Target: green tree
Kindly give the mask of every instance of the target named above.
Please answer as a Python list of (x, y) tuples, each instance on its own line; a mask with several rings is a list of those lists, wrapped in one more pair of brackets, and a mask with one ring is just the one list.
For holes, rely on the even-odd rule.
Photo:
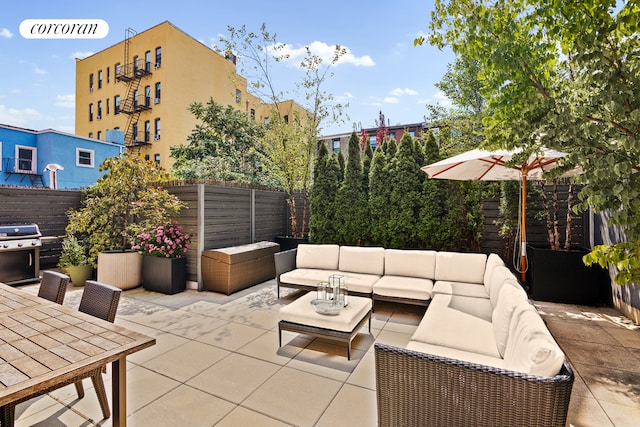
[(391, 192), (388, 207), (391, 217), (388, 224), (391, 240), (391, 247), (398, 248), (414, 248), (420, 246), (420, 240), (418, 236), (418, 227), (419, 213), (423, 204), (422, 195), (423, 182), (426, 175), (419, 169), (423, 165), (417, 162), (424, 157), (415, 153), (415, 143), (413, 137), (405, 131), (400, 141), (397, 152), (390, 165), (390, 180)]
[(375, 149), (373, 157), (369, 177), (369, 192), (370, 232), (372, 244), (386, 247), (390, 247), (391, 241), (388, 225), (391, 218), (388, 204), (391, 197), (390, 173), (389, 169), (390, 165), (389, 157), (387, 153), (388, 149), (388, 142), (384, 142)]
[[(278, 41), (276, 34), (269, 32), (263, 22), (258, 33), (247, 30), (245, 26), (238, 28), (228, 26), (229, 38), (220, 37), (223, 53), (233, 52), (239, 56), (238, 68), (241, 75), (246, 76), (249, 91), (270, 106), (269, 128), (264, 141), (266, 155), (263, 160), (266, 168), (281, 180), (281, 185), (287, 191), (299, 191), (303, 192), (302, 223), (299, 227), (297, 221), (297, 209), (293, 192), (289, 193), (288, 202), (290, 223), (293, 237), (301, 237), (307, 228), (308, 212), (308, 201), (312, 180), (312, 169), (316, 152), (318, 137), (324, 121), (329, 120), (339, 122), (343, 120), (343, 108), (347, 106), (336, 102), (333, 96), (323, 89), (327, 80), (333, 76), (333, 68), (346, 53), (346, 49), (336, 44), (328, 61), (306, 46), (304, 58), (296, 65), (303, 71), (302, 77), (286, 90), (277, 87), (274, 71), (277, 64), (290, 59), (286, 49), (286, 45)], [(306, 111), (287, 118), (281, 108), (287, 98), (291, 99), (298, 98)], [(295, 152), (295, 162), (289, 156)]]
[(244, 113), (237, 110), (230, 106), (223, 107), (211, 98), (205, 105), (198, 102), (190, 105), (189, 110), (199, 121), (195, 128), (189, 136), (187, 145), (179, 145), (170, 147), (171, 155), (175, 160), (171, 170), (174, 176), (184, 179), (209, 179), (221, 181), (233, 181), (253, 184), (274, 185), (276, 181), (263, 171), (263, 166), (259, 155), (260, 145), (265, 132), (262, 126), (253, 121)]
[(329, 156), (327, 148), (325, 144), (321, 144), (318, 153), (314, 170), (314, 176), (313, 191), (311, 195), (311, 215), (309, 225), (309, 240), (314, 243), (334, 243), (336, 239), (335, 219), (336, 207), (336, 199), (339, 183), (339, 167), (336, 155)]
[(336, 199), (336, 211), (335, 215), (338, 233), (337, 234), (342, 244), (358, 245), (363, 243), (368, 226), (369, 220), (369, 211), (366, 197), (363, 186), (362, 167), (362, 163), (359, 146), (359, 139), (354, 131), (349, 138), (347, 163), (345, 171), (345, 177), (338, 191)]
[(339, 177), (340, 182), (344, 181), (346, 165), (346, 160), (342, 151), (338, 151), (337, 158), (340, 172)]
[(170, 177), (163, 169), (154, 162), (143, 159), (140, 155), (124, 154), (117, 157), (108, 158), (100, 165), (99, 170), (107, 172), (94, 184), (83, 191), (84, 195), (81, 208), (68, 212), (69, 222), (66, 228), (66, 234), (88, 239), (89, 245), (89, 262), (95, 266), (99, 252), (112, 251), (123, 251), (129, 248), (134, 237), (139, 233), (154, 226), (165, 224), (177, 219), (180, 209), (186, 206), (177, 197), (167, 192), (162, 186)]
[[(445, 203), (447, 199), (447, 195), (445, 191), (446, 182), (439, 180), (430, 178), (425, 175), (422, 187), (422, 205), (419, 213), (418, 230), (418, 236), (424, 247), (429, 249), (440, 250), (450, 246), (449, 242), (450, 238), (451, 230), (448, 230), (449, 222), (445, 220)], [(437, 142), (432, 132), (423, 133), (424, 145), (424, 164), (429, 164), (434, 163), (440, 160), (439, 149)]]
[(429, 25), (430, 32), (426, 39), (418, 38), (415, 43), (428, 41), (441, 47), (449, 45), (458, 56), (477, 61), (484, 79), (483, 92), (488, 101), (488, 114), (485, 120), (487, 137), (490, 145), (508, 147), (527, 146), (537, 143), (569, 153), (565, 162), (566, 167), (580, 165), (584, 173), (575, 181), (584, 185), (580, 193), (579, 209), (590, 207), (597, 212), (609, 211), (611, 224), (623, 227), (629, 241), (615, 246), (596, 248), (586, 260), (616, 266), (621, 273), (616, 277), (619, 283), (639, 282), (640, 276), (640, 224), (637, 220), (640, 210), (640, 89), (640, 63), (637, 59), (640, 48), (638, 33), (640, 6), (637, 1), (622, 2), (619, 6), (615, 0), (562, 1), (536, 2), (529, 0), (507, 0), (498, 2), (456, 0), (438, 2)]

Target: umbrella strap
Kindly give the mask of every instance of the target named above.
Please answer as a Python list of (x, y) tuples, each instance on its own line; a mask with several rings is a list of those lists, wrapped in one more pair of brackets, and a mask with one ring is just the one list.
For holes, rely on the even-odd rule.
[(527, 271), (529, 266), (528, 257), (526, 246), (522, 244), (521, 237), (523, 231), (521, 226), (522, 222), (522, 205), (523, 201), (522, 194), (522, 187), (523, 183), (520, 179), (520, 184), (518, 212), (517, 231), (515, 236), (513, 256), (513, 265), (518, 273), (523, 273)]

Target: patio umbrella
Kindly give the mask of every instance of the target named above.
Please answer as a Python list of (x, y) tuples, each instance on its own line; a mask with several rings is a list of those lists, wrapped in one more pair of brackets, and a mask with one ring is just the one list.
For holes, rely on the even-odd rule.
[[(482, 180), (486, 181), (517, 180), (521, 181), (521, 191), (519, 215), (520, 239), (519, 253), (520, 264), (515, 266), (521, 274), (522, 282), (526, 281), (527, 262), (526, 243), (526, 196), (528, 179), (543, 179), (542, 174), (558, 166), (557, 160), (566, 155), (566, 153), (542, 148), (520, 164), (507, 166), (508, 162), (521, 151), (517, 150), (502, 150), (488, 151), (480, 149), (475, 149), (420, 168), (430, 176), (430, 178), (460, 180)], [(562, 176), (573, 176), (579, 173), (579, 169), (572, 169)]]

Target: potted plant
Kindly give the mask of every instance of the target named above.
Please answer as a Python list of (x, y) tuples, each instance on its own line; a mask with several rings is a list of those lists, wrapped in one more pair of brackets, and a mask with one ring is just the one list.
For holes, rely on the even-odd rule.
[(97, 266), (97, 280), (124, 289), (140, 286), (142, 279), (142, 256), (137, 252), (131, 251), (131, 242), (136, 235), (154, 225), (167, 223), (177, 218), (180, 210), (185, 204), (161, 187), (171, 178), (160, 166), (136, 154), (126, 153), (119, 156), (106, 159), (98, 170), (106, 172), (95, 184), (84, 190), (84, 197), (81, 208), (69, 212), (69, 223), (66, 230), (68, 234), (87, 235), (89, 243), (89, 260), (93, 266)]
[(137, 235), (131, 245), (132, 250), (142, 254), (142, 284), (145, 289), (168, 294), (174, 294), (185, 290), (187, 273), (186, 268), (186, 259), (185, 254), (190, 246), (190, 235), (183, 232), (182, 226), (176, 221), (165, 225), (154, 227)]
[(62, 252), (59, 259), (58, 265), (65, 273), (69, 275), (74, 286), (83, 286), (86, 280), (90, 278), (93, 272), (93, 267), (89, 261), (86, 245), (74, 235), (67, 235), (62, 242)]

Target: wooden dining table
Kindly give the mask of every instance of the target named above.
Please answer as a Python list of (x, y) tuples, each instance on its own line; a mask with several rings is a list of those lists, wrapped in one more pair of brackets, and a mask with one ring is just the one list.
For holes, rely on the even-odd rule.
[(155, 344), (155, 339), (68, 307), (57, 304), (20, 289), (0, 283), (0, 407), (37, 394), (56, 386), (65, 384), (108, 363), (112, 363), (112, 408), (113, 426), (126, 426), (126, 356)]

